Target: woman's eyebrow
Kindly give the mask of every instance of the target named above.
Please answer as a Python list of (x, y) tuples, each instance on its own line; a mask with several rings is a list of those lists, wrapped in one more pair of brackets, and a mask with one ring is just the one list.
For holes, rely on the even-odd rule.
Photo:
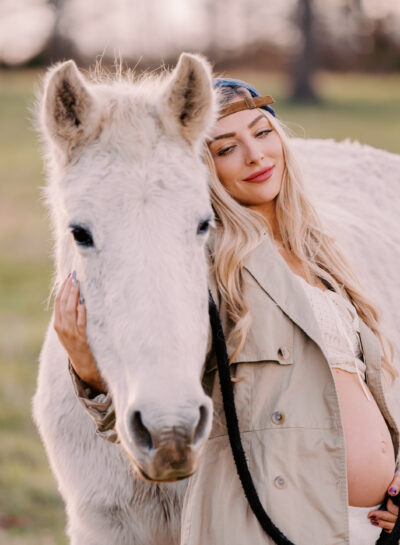
[[(234, 132), (229, 132), (231, 133), (227, 133), (219, 135), (213, 138), (209, 143), (215, 142), (216, 141), (220, 139), (232, 137), (236, 135), (236, 133)], [(265, 120), (265, 116), (262, 114), (261, 114), (258, 116), (253, 120), (252, 120), (248, 126), (248, 128), (252, 128), (261, 118), (264, 118)]]
[(261, 118), (264, 118), (265, 120), (265, 116), (262, 114), (261, 114), (255, 118), (248, 126), (248, 128), (252, 128)]
[(229, 132), (231, 133), (227, 133), (219, 135), (212, 139), (211, 139), (210, 143), (211, 143), (220, 139), (232, 137), (236, 135), (236, 133), (234, 132)]

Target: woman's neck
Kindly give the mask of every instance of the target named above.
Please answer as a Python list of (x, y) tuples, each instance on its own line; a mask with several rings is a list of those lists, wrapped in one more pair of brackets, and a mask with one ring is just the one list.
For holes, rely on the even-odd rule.
[(282, 242), (282, 238), (279, 227), (276, 215), (276, 203), (274, 199), (273, 201), (261, 204), (262, 205), (253, 205), (249, 206), (249, 208), (260, 213), (263, 217), (268, 227), (272, 232), (273, 239), (278, 245)]

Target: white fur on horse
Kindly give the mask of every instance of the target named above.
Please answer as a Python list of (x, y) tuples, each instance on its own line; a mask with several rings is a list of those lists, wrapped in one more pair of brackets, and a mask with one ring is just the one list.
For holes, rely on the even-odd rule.
[(336, 142), (332, 140), (305, 140), (297, 139), (293, 142), (300, 158), (307, 182), (319, 214), (330, 228), (353, 265), (367, 293), (381, 310), (383, 324), (396, 348), (396, 363), (399, 368), (400, 342), (400, 219), (399, 211), (400, 195), (400, 156), (351, 141)]

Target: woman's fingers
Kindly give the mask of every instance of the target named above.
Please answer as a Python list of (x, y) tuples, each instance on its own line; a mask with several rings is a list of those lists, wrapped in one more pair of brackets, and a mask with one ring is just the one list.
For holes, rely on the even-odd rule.
[(80, 298), (77, 310), (77, 327), (81, 335), (85, 335), (86, 338), (86, 306), (84, 301), (83, 298)]
[(376, 523), (375, 526), (376, 526), (383, 529), (388, 533), (391, 533), (394, 527), (395, 522), (391, 522), (383, 520), (379, 520), (377, 525)]
[[(397, 517), (399, 513), (399, 508), (393, 502), (391, 498), (388, 498), (386, 505), (386, 510), (371, 511), (368, 515), (372, 524), (380, 527), (389, 533), (393, 530)], [(394, 477), (388, 488), (388, 494), (392, 496), (396, 496), (399, 492), (400, 488), (400, 474), (398, 471), (394, 476)]]
[(383, 529), (384, 529), (390, 533), (392, 531), (397, 518), (396, 514), (389, 511), (383, 510), (376, 511), (372, 511), (368, 516), (372, 525), (378, 526)]
[(56, 330), (61, 329), (62, 319), (62, 302), (61, 302), (67, 288), (69, 281), (70, 275), (68, 275), (62, 283), (58, 292), (55, 299), (54, 310), (55, 313), (54, 318), (54, 326)]
[(79, 306), (80, 288), (79, 283), (75, 271), (65, 279), (55, 300), (55, 312), (54, 327), (57, 332), (64, 347), (71, 342), (75, 344), (77, 342), (81, 342), (86, 340), (86, 318), (85, 313), (79, 312)]
[(79, 292), (80, 288), (78, 279), (74, 276), (73, 276), (70, 283), (69, 290), (66, 295), (65, 306), (65, 310), (69, 328), (74, 329), (76, 328), (77, 316), (77, 309), (79, 296)]
[(393, 514), (397, 517), (397, 516), (399, 512), (399, 507), (395, 505), (393, 501), (389, 498), (386, 503), (386, 510)]
[(70, 275), (65, 279), (55, 299), (55, 310), (54, 327), (61, 343), (68, 354), (70, 361), (78, 375), (86, 382), (101, 392), (106, 392), (107, 389), (98, 371), (96, 362), (92, 354), (87, 341), (86, 328), (86, 306), (83, 299), (80, 296), (80, 286), (75, 271), (72, 276)]

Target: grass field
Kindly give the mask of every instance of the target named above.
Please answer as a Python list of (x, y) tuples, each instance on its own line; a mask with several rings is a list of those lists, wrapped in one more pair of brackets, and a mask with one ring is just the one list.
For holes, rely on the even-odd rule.
[(67, 542), (63, 536), (64, 518), (63, 507), (36, 431), (31, 420), (31, 398), (34, 393), (38, 354), (50, 313), (45, 309), (52, 268), (50, 257), (51, 248), (47, 216), (42, 206), (39, 187), (43, 183), (41, 159), (36, 137), (31, 128), (28, 110), (33, 104), (33, 86), (38, 74), (26, 72), (0, 73), (0, 396), (2, 408), (0, 418), (1, 441), (0, 456), (0, 545), (63, 545)]
[[(30, 401), (34, 391), (38, 354), (50, 313), (46, 305), (52, 271), (50, 231), (46, 212), (41, 203), (40, 187), (43, 183), (41, 159), (36, 137), (30, 126), (29, 109), (33, 103), (33, 88), (39, 77), (38, 72), (20, 71), (0, 72), (0, 391), (1, 407), (0, 422), (1, 438), (0, 461), (0, 545), (65, 545), (63, 508), (41, 444), (30, 417)], [(278, 75), (265, 76), (242, 71), (231, 75), (250, 81), (264, 93), (273, 95), (277, 100), (276, 109), (279, 115), (297, 135), (318, 138), (353, 139), (400, 154), (400, 75), (374, 76), (319, 74), (317, 84), (323, 100), (318, 107), (293, 105), (287, 99), (285, 78)]]

